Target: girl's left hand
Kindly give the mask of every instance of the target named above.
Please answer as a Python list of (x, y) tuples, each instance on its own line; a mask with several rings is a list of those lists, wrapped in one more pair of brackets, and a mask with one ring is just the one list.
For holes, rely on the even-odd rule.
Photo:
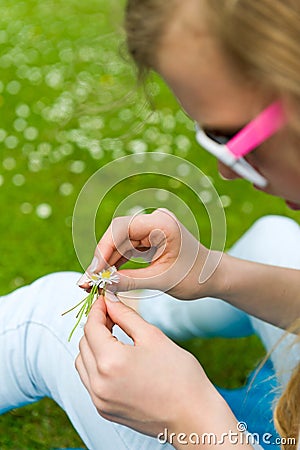
[[(114, 302), (100, 296), (93, 306), (85, 326), (85, 334), (80, 343), (80, 353), (76, 361), (76, 367), (82, 380), (89, 392), (99, 414), (108, 420), (119, 423), (151, 436), (156, 436), (166, 428), (170, 431), (177, 431), (185, 423), (189, 412), (196, 411), (198, 415), (206, 417), (207, 411), (212, 405), (218, 394), (194, 356), (175, 344), (157, 328), (143, 320), (135, 311), (120, 302)], [(117, 324), (133, 339), (134, 345), (123, 344), (114, 337), (111, 331), (113, 323)]]

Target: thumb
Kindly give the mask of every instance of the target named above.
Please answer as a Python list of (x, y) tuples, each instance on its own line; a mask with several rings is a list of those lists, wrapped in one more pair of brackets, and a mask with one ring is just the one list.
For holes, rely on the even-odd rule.
[(90, 344), (101, 341), (102, 342), (107, 342), (111, 341), (112, 337), (111, 328), (107, 324), (107, 311), (106, 302), (101, 294), (94, 303), (88, 316), (87, 322), (85, 326), (85, 335), (87, 339)]
[(104, 299), (103, 295), (99, 295), (96, 300), (93, 304), (90, 311), (89, 316), (94, 316), (96, 321), (97, 320), (103, 322), (105, 322), (107, 312), (106, 303), (104, 300)]
[(136, 312), (134, 310), (123, 303), (110, 291), (106, 291), (105, 296), (105, 300), (107, 311), (112, 321), (120, 327), (128, 336), (132, 338), (135, 343), (139, 340), (143, 340), (146, 336), (149, 328), (149, 324)]

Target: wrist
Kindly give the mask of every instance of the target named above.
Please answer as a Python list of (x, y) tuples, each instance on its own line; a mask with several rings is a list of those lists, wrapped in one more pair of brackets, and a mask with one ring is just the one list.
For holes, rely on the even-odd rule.
[(245, 433), (238, 430), (238, 423), (230, 408), (214, 387), (215, 393), (207, 397), (203, 401), (203, 396), (194, 407), (191, 404), (188, 409), (185, 409), (184, 413), (169, 433), (169, 438), (168, 442), (172, 444), (176, 450), (197, 449), (206, 450), (210, 450), (214, 447), (226, 450), (230, 448), (239, 450), (254, 448), (247, 442)]
[[(206, 377), (202, 379), (201, 385), (197, 387), (191, 383), (192, 396), (184, 397), (178, 406), (176, 415), (173, 422), (169, 424), (168, 430), (170, 439), (168, 442), (176, 448), (176, 450), (195, 448), (200, 448), (197, 444), (198, 436), (201, 444), (201, 436), (207, 433), (213, 433), (220, 418), (223, 420), (224, 415), (231, 412), (229, 407), (209, 379)], [(205, 448), (205, 445), (200, 447)]]
[(226, 290), (227, 280), (227, 275), (228, 255), (222, 252), (218, 251), (208, 251), (207, 258), (203, 269), (203, 262), (199, 264), (200, 268), (198, 271), (198, 277), (197, 281), (198, 291), (195, 298), (206, 297), (222, 298)]
[(205, 440), (207, 435), (218, 435), (218, 430), (226, 416), (232, 413), (224, 400), (219, 395), (217, 391), (213, 394), (202, 396), (195, 405), (195, 401), (186, 408), (182, 410), (182, 414), (179, 415), (178, 420), (171, 429), (169, 442), (178, 450), (199, 448), (204, 449), (211, 447), (211, 443)]

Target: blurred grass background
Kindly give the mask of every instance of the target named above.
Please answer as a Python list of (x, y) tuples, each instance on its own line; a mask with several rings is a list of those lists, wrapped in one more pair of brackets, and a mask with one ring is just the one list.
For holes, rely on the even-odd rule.
[[(267, 197), (243, 181), (225, 182), (219, 178), (215, 160), (198, 147), (194, 140), (193, 124), (181, 111), (173, 96), (159, 78), (153, 75), (148, 83), (147, 90), (153, 100), (154, 110), (147, 102), (144, 91), (136, 85), (135, 70), (127, 59), (123, 44), (122, 23), (123, 2), (103, 0), (25, 0), (5, 0), (0, 3), (0, 147), (1, 151), (0, 172), (0, 193), (2, 212), (0, 216), (0, 230), (3, 237), (0, 243), (0, 288), (3, 295), (47, 273), (64, 270), (82, 271), (73, 248), (71, 228), (74, 204), (83, 185), (97, 169), (119, 157), (138, 152), (159, 151), (183, 157), (199, 166), (210, 177), (221, 197), (226, 213), (228, 228), (227, 249), (260, 217), (267, 214), (283, 214), (297, 219), (296, 214), (289, 211), (281, 200)], [(45, 399), (37, 404), (14, 410), (0, 417), (0, 450), (43, 449), (83, 445), (64, 414), (51, 400)], [(205, 340), (195, 339), (182, 344), (197, 355), (213, 381), (225, 387), (236, 387), (244, 383), (246, 375), (263, 355), (262, 346), (256, 337), (235, 340), (215, 339)], [(101, 220), (97, 220), (97, 236), (101, 237), (120, 201), (137, 190), (153, 186), (167, 189), (186, 201), (196, 217), (204, 244), (210, 243), (209, 222), (205, 222), (196, 196), (180, 182), (144, 176), (119, 185), (106, 199), (101, 209)], [(156, 198), (157, 207), (168, 206), (167, 199)]]

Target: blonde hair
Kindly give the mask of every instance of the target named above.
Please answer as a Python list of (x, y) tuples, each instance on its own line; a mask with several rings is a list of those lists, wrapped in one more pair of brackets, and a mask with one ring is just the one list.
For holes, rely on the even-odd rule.
[[(205, 2), (209, 22), (209, 29), (218, 37), (220, 42), (231, 61), (245, 77), (249, 78), (258, 83), (258, 86), (271, 90), (284, 98), (291, 112), (291, 119), (290, 124), (299, 133), (300, 99), (300, 26), (300, 2), (296, 0), (194, 0)], [(127, 0), (125, 20), (125, 27), (127, 39), (127, 47), (139, 70), (140, 79), (144, 79), (149, 70), (156, 66), (156, 58), (163, 35), (181, 3), (180, 0)]]
[(136, 64), (139, 71), (139, 75), (142, 79), (147, 72), (155, 66), (157, 49), (162, 38), (168, 23), (172, 18), (172, 14), (175, 14), (177, 0), (168, 1), (154, 0), (129, 0), (127, 3), (125, 18), (125, 28), (127, 40), (127, 47), (131, 56)]
[(295, 369), (284, 392), (277, 403), (274, 413), (274, 421), (276, 429), (286, 443), (281, 446), (285, 450), (296, 450), (298, 445), (290, 442), (298, 442), (299, 436), (300, 410), (299, 404), (300, 400), (300, 363)]
[[(300, 0), (197, 0), (205, 2), (208, 14), (209, 28), (218, 39), (227, 55), (242, 75), (256, 82), (258, 86), (271, 90), (286, 101), (292, 112), (291, 116), (290, 125), (299, 131), (300, 99)], [(176, 13), (180, 0), (128, 0), (125, 19), (125, 25), (128, 49), (138, 67), (141, 77), (156, 65), (156, 56), (162, 39), (169, 23)], [(280, 434), (285, 438), (293, 437), (298, 441), (300, 418), (300, 364), (294, 371), (285, 391), (278, 402), (274, 415), (275, 424)], [(287, 450), (295, 450), (297, 445), (283, 444), (282, 449)]]
[[(300, 364), (297, 364), (291, 376), (287, 386), (276, 405), (274, 413), (274, 420), (275, 426), (279, 433), (285, 440), (286, 444), (282, 445), (283, 450), (295, 450), (298, 446), (290, 442), (298, 442), (300, 429), (300, 405), (299, 407), (300, 399)], [(300, 318), (298, 318), (289, 329), (289, 333), (295, 334), (295, 339), (292, 345), (297, 345), (300, 341)], [(286, 335), (281, 339), (282, 341)]]

